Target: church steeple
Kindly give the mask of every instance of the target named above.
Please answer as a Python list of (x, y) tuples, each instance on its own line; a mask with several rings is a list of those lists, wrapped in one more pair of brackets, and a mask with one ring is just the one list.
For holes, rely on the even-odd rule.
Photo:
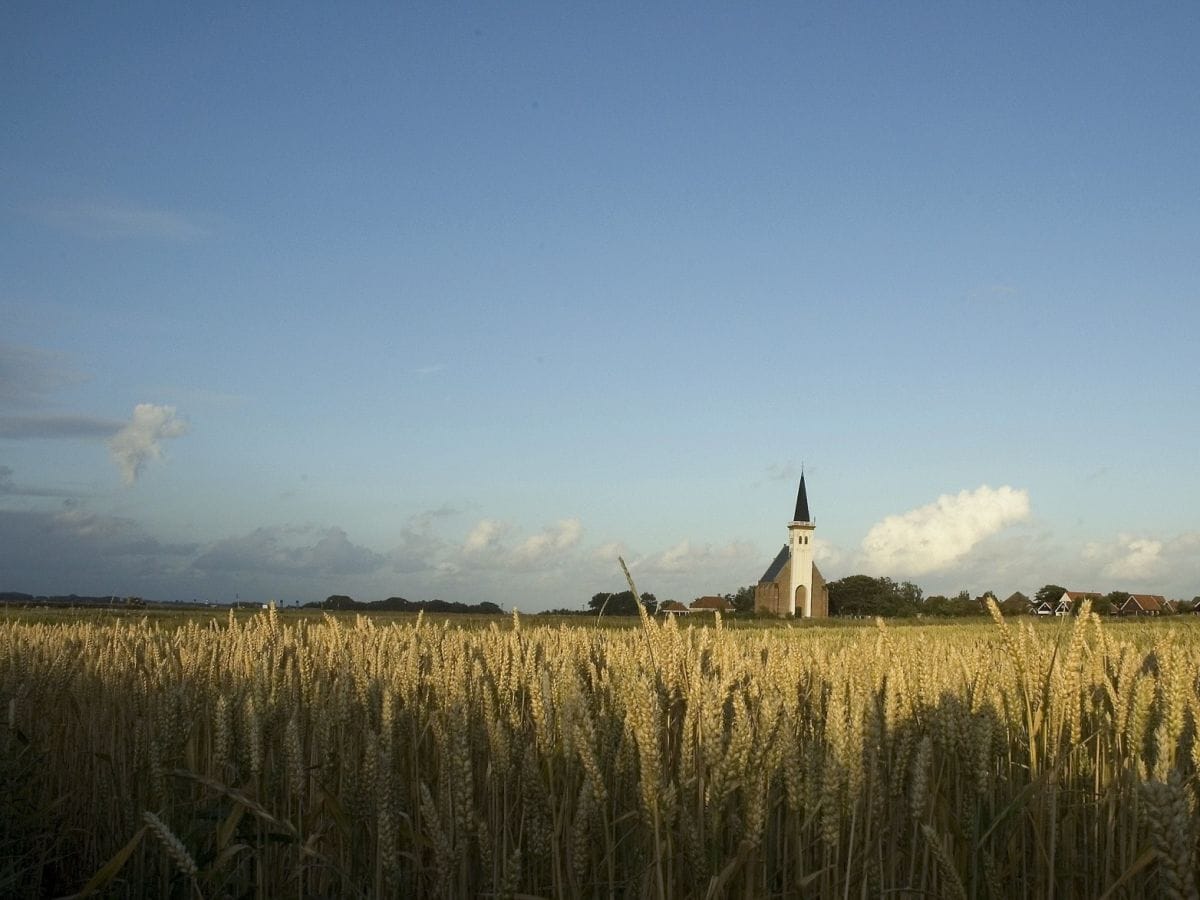
[(804, 476), (802, 471), (797, 497), (794, 517), (792, 521), (801, 522), (810, 522), (812, 521), (809, 509)]
[(811, 542), (815, 528), (809, 509), (804, 473), (802, 469), (793, 521), (788, 526), (790, 560), (786, 614), (808, 617), (812, 616), (813, 562), (814, 548)]

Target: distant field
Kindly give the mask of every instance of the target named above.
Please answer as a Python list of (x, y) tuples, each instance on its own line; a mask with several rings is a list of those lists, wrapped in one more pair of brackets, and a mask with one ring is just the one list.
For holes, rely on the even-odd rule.
[[(0, 606), (0, 621), (53, 624), (83, 622), (96, 624), (145, 621), (165, 627), (178, 627), (193, 622), (203, 625), (228, 626), (230, 608), (178, 608), (116, 609), (77, 607), (34, 607)], [(722, 618), (722, 628), (733, 630), (758, 629), (868, 629), (877, 627), (875, 618), (780, 619), (733, 613)], [(326, 615), (351, 627), (360, 615), (379, 625), (415, 623), (418, 613), (383, 611), (334, 611), (289, 607), (275, 610), (281, 623), (324, 622)], [(517, 612), (528, 626), (630, 628), (642, 625), (638, 616), (606, 615), (598, 619), (595, 614), (561, 615)], [(1137, 635), (1155, 633), (1162, 629), (1195, 629), (1200, 633), (1200, 616), (1181, 615), (1162, 617), (1103, 617), (1104, 626)], [(990, 617), (983, 615), (964, 618), (897, 618), (885, 620), (888, 628), (895, 629), (955, 627), (959, 629), (978, 628), (981, 633), (990, 633), (993, 627)], [(449, 624), (453, 627), (486, 627), (494, 623), (506, 627), (512, 622), (511, 614), (424, 614), (425, 623)], [(1073, 618), (1020, 616), (1009, 621), (1030, 625), (1039, 632), (1070, 628)], [(677, 627), (713, 628), (715, 618), (710, 614), (676, 616)], [(263, 612), (258, 607), (232, 610), (236, 622), (248, 623)], [(666, 621), (664, 616), (655, 616), (656, 622)]]
[(222, 612), (3, 610), (0, 620), (0, 896), (64, 896), (91, 887), (105, 896), (490, 897), (836, 897), (1192, 896), (1200, 834), (1196, 792), (1200, 758), (1200, 623), (1192, 618), (1102, 622), (1093, 616), (1047, 622), (793, 623), (686, 618), (673, 622), (565, 617), (359, 615), (316, 611)]

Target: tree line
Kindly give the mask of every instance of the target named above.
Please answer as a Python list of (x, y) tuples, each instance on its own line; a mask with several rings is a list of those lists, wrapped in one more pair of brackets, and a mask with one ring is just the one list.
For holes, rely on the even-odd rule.
[[(1032, 607), (1046, 601), (1056, 605), (1067, 589), (1057, 584), (1044, 585), (1030, 598), (1019, 592), (1002, 599), (991, 589), (974, 597), (966, 589), (951, 597), (939, 594), (926, 596), (921, 587), (910, 581), (896, 581), (890, 578), (856, 574), (828, 583), (831, 617), (962, 617), (987, 615), (986, 601), (993, 598), (1005, 615), (1023, 615), (1029, 613)], [(632, 591), (602, 592), (592, 595), (586, 610), (552, 610), (557, 614), (580, 614), (637, 615), (637, 609)], [(755, 585), (749, 585), (722, 596), (732, 604), (735, 613), (754, 614)], [(1127, 591), (1115, 590), (1092, 600), (1092, 610), (1101, 614), (1114, 614), (1131, 595)], [(648, 613), (653, 614), (659, 609), (659, 602), (653, 593), (642, 593), (641, 599)], [(1078, 611), (1078, 600), (1072, 611)], [(1193, 601), (1200, 604), (1199, 596)]]
[(332, 611), (390, 612), (424, 612), (432, 614), (454, 613), (501, 614), (505, 611), (497, 604), (487, 601), (476, 604), (467, 604), (455, 601), (444, 601), (436, 598), (428, 601), (411, 601), (401, 597), (391, 597), (380, 601), (359, 602), (346, 595), (331, 595), (324, 600), (304, 604), (305, 608), (316, 608)]

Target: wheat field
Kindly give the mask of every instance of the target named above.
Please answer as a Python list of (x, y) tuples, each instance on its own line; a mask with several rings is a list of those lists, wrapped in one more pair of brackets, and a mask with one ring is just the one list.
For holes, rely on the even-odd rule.
[(192, 621), (174, 630), (150, 621), (34, 623), (12, 616), (0, 623), (0, 698), (3, 702), (0, 894), (5, 896), (254, 897), (656, 897), (1196, 897), (1200, 622), (1108, 623), (1091, 614), (1049, 625), (1020, 621), (914, 627), (752, 629), (643, 620), (640, 628), (549, 627), (520, 617), (475, 628), (440, 622), (290, 621), (272, 609), (249, 620)]

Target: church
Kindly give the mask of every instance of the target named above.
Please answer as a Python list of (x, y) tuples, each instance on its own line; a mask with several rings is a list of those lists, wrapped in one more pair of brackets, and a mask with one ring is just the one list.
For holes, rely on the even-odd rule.
[(785, 617), (823, 618), (829, 615), (828, 590), (824, 579), (813, 560), (812, 536), (815, 530), (815, 523), (810, 514), (804, 475), (802, 472), (800, 480), (793, 520), (788, 525), (788, 540), (755, 587), (755, 613)]

